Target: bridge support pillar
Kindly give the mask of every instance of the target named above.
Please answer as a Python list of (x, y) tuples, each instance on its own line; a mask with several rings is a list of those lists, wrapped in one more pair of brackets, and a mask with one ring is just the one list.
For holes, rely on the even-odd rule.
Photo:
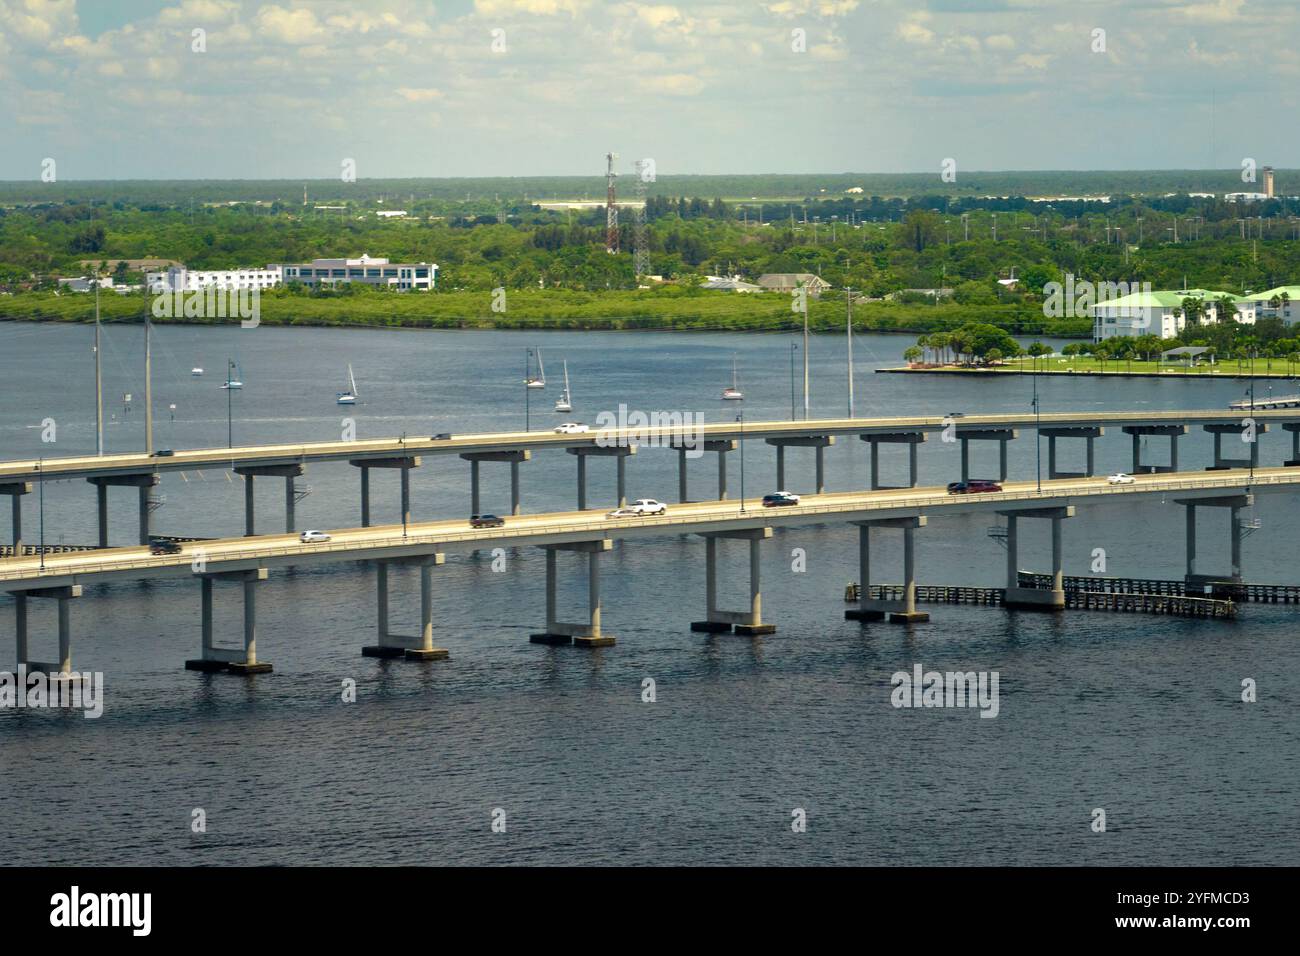
[[(69, 675), (68, 679), (72, 679), (72, 658), (70, 602), (83, 594), (81, 584), (46, 588), (36, 588), (14, 592), (15, 608), (16, 655), (18, 667), (25, 667), (28, 672), (41, 672), (51, 675)], [(58, 660), (54, 662), (38, 662), (30, 659), (27, 598), (52, 599), (57, 601)]]
[[(877, 490), (898, 487), (916, 487), (918, 482), (918, 445), (927, 441), (927, 435), (923, 432), (905, 433), (865, 434), (859, 435), (860, 440), (870, 444), (871, 490)], [(904, 443), (908, 445), (909, 468), (909, 483), (904, 486), (885, 486), (880, 483), (879, 472), (879, 447), (880, 443)]]
[(961, 465), (961, 480), (966, 481), (971, 479), (969, 463), (969, 442), (974, 441), (995, 441), (999, 443), (999, 472), (997, 481), (1006, 481), (1008, 472), (1008, 452), (1007, 443), (1018, 438), (1018, 429), (976, 429), (963, 430), (959, 428), (956, 435), (960, 443)]
[(33, 486), (31, 482), (0, 483), (0, 495), (9, 495), (11, 499), (12, 529), (13, 557), (22, 557), (22, 540), (23, 536), (22, 521), (22, 504), (23, 496), (32, 492)]
[[(763, 623), (761, 587), (761, 543), (772, 536), (772, 528), (764, 528), (704, 533), (706, 548), (706, 620), (691, 623), (691, 631), (711, 633), (725, 633), (733, 631), (737, 634), (750, 636), (775, 633), (775, 625)], [(750, 605), (748, 611), (737, 612), (719, 610), (717, 604), (717, 541), (722, 538), (747, 540), (749, 544), (749, 565)]]
[(471, 514), (482, 514), (480, 486), (480, 470), (479, 466), (481, 462), (508, 462), (511, 466), (511, 515), (521, 514), (521, 501), (519, 464), (531, 460), (531, 450), (524, 449), (495, 452), (479, 452), (461, 453), (459, 457), (470, 463), (471, 493)]
[(1283, 429), (1291, 434), (1292, 443), (1291, 456), (1288, 460), (1284, 461), (1283, 465), (1293, 467), (1300, 466), (1300, 422), (1287, 422), (1282, 425)]
[[(1205, 470), (1223, 470), (1235, 468), (1257, 468), (1259, 464), (1259, 448), (1258, 435), (1268, 431), (1268, 422), (1255, 422), (1248, 425), (1240, 423), (1213, 423), (1203, 425), (1204, 430), (1213, 435), (1214, 464)], [(1222, 454), (1222, 439), (1224, 435), (1237, 436), (1241, 443), (1249, 446), (1248, 458), (1229, 458)]]
[[(266, 580), (269, 574), (264, 567), (247, 570), (199, 574), (201, 589), (201, 657), (185, 661), (185, 669), (206, 672), (224, 671), (244, 675), (272, 672), (272, 664), (257, 659), (256, 634), (256, 607), (257, 585)], [(215, 580), (227, 580), (241, 583), (243, 592), (243, 631), (244, 645), (242, 649), (215, 646), (213, 630), (213, 588)]]
[[(1178, 472), (1178, 438), (1188, 433), (1188, 425), (1169, 425), (1131, 425), (1122, 427), (1122, 432), (1132, 437), (1132, 474)], [(1143, 463), (1142, 458), (1142, 438), (1149, 435), (1160, 436), (1168, 436), (1170, 440), (1170, 464), (1165, 466)]]
[(295, 520), (294, 478), (304, 474), (304, 467), (301, 463), (289, 465), (261, 465), (237, 466), (232, 470), (244, 479), (245, 499), (245, 536), (252, 536), (256, 535), (255, 502), (255, 478), (259, 476), (284, 477), (286, 484), (286, 501), (285, 505), (286, 523), (286, 532), (293, 532)]
[[(607, 539), (542, 546), (546, 553), (546, 627), (545, 632), (530, 634), (531, 643), (554, 645), (572, 645), (590, 648), (613, 646), (616, 638), (602, 631), (601, 624), (600, 577), (599, 562), (600, 555), (612, 549), (612, 541)], [(572, 551), (586, 554), (588, 569), (588, 623), (569, 623), (559, 621), (557, 613), (557, 592), (558, 580), (557, 551)]]
[[(1046, 508), (1030, 508), (998, 512), (1007, 519), (1006, 556), (1007, 583), (1004, 593), (1004, 604), (1007, 608), (1031, 610), (1063, 610), (1065, 605), (1065, 595), (1063, 585), (1063, 519), (1075, 516), (1074, 506)], [(1020, 586), (1018, 562), (1018, 518), (1042, 518), (1051, 520), (1052, 583), (1050, 588), (1028, 588)]]
[[(576, 457), (578, 473), (578, 511), (587, 510), (587, 474), (586, 459), (591, 456), (612, 457), (616, 458), (616, 474), (618, 506), (622, 507), (626, 502), (626, 458), (637, 453), (637, 445), (628, 446), (587, 446), (566, 448), (566, 452)], [(684, 483), (684, 465), (683, 472), (679, 480)]]
[[(380, 560), (376, 562), (378, 644), (362, 647), (363, 656), (382, 658), (403, 658), (407, 660), (426, 661), (448, 659), (449, 653), (446, 649), (435, 647), (433, 643), (432, 608), (432, 569), (445, 563), (445, 555), (439, 552), (414, 558)], [(388, 572), (390, 565), (413, 565), (419, 568), (420, 582), (420, 631), (418, 635), (403, 635), (392, 633), (389, 628), (389, 599)]]
[[(1048, 452), (1048, 479), (1090, 477), (1095, 474), (1095, 462), (1094, 445), (1095, 439), (1104, 435), (1104, 427), (1054, 427), (1039, 428), (1039, 435), (1047, 438)], [(1086, 443), (1085, 471), (1081, 472), (1058, 470), (1057, 465), (1057, 440), (1065, 438), (1083, 438)]]
[[(916, 610), (915, 552), (915, 529), (927, 526), (927, 518), (922, 515), (913, 517), (852, 522), (859, 527), (859, 608), (845, 610), (845, 619), (863, 621), (888, 619), (892, 623), (919, 623), (928, 621), (931, 615)], [(904, 556), (903, 593), (901, 599), (871, 598), (870, 551), (870, 532), (872, 527), (897, 528), (903, 530)]]
[[(1246, 532), (1246, 526), (1241, 517), (1241, 510), (1253, 504), (1253, 494), (1239, 494), (1210, 497), (1175, 499), (1175, 503), (1185, 507), (1185, 547), (1186, 561), (1185, 588), (1189, 595), (1199, 591), (1224, 592), (1230, 593), (1242, 583), (1242, 541)], [(1196, 564), (1197, 540), (1196, 511), (1197, 507), (1219, 507), (1228, 509), (1230, 520), (1230, 571), (1227, 575), (1198, 573)]]
[(96, 486), (98, 515), (99, 547), (108, 548), (108, 505), (107, 486), (123, 486), (136, 487), (138, 491), (139, 523), (139, 544), (148, 545), (150, 538), (150, 490), (159, 484), (159, 475), (152, 474), (139, 474), (96, 476), (87, 478), (88, 482)]
[(777, 448), (778, 490), (787, 490), (784, 483), (785, 473), (784, 448), (789, 447), (811, 447), (815, 449), (815, 494), (825, 493), (824, 448), (835, 444), (835, 437), (828, 435), (816, 436), (776, 437), (764, 439), (766, 443)]

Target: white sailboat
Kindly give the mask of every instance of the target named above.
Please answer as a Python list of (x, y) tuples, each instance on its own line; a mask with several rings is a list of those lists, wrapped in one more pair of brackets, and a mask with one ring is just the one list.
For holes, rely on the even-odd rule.
[(545, 377), (543, 361), (540, 349), (537, 349), (537, 355), (539, 370), (538, 376), (526, 378), (525, 383), (526, 387), (530, 389), (545, 389)]
[(562, 394), (555, 404), (555, 412), (571, 412), (573, 409), (570, 390), (569, 380), (567, 370), (567, 358), (564, 362), (564, 386)]
[(227, 381), (220, 386), (222, 390), (238, 389), (242, 389), (243, 384), (241, 378), (238, 363), (236, 362), (228, 365)]
[(204, 368), (195, 366), (191, 369), (191, 373), (192, 377), (201, 377), (204, 373)]
[(355, 404), (357, 400), (357, 389), (351, 365), (348, 363), (348, 378), (349, 388), (345, 391), (337, 392), (337, 404)]
[(733, 382), (730, 387), (724, 388), (721, 398), (724, 400), (735, 401), (739, 401), (744, 399), (744, 393), (738, 388), (736, 360), (733, 353)]

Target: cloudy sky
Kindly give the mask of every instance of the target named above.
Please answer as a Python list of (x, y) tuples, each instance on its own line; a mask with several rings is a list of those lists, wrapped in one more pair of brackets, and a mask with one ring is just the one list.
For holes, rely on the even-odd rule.
[(333, 178), (346, 157), (355, 160), (358, 177), (588, 174), (600, 170), (605, 151), (655, 158), (660, 173), (937, 171), (948, 156), (962, 169), (1105, 169), (1238, 167), (1244, 155), (1281, 167), (1300, 167), (1300, 4), (1289, 0), (687, 0), (675, 3), (603, 2), (596, 0), (0, 0), (0, 179), (38, 179), (44, 158), (55, 158), (59, 178)]

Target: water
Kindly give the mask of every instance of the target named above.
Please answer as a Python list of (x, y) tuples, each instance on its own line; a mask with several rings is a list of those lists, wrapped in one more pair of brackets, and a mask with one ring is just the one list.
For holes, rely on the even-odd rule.
[[(106, 712), (98, 721), (60, 712), (0, 711), (0, 858), (11, 864), (825, 863), (1272, 864), (1294, 861), (1300, 848), (1292, 798), (1299, 778), (1296, 610), (1247, 605), (1233, 622), (1069, 612), (1055, 617), (932, 605), (932, 623), (913, 627), (843, 622), (843, 586), (856, 578), (856, 530), (833, 525), (778, 531), (763, 553), (764, 612), (779, 632), (761, 639), (691, 634), (687, 622), (703, 616), (702, 542), (673, 536), (619, 545), (603, 561), (604, 624), (619, 644), (597, 652), (529, 645), (545, 611), (540, 549), (509, 551), (505, 573), (491, 571), (491, 555), (453, 556), (435, 574), (435, 641), (452, 660), (428, 665), (362, 659), (360, 645), (374, 642), (374, 571), (360, 564), (273, 573), (259, 596), (259, 653), (276, 672), (250, 679), (183, 671), (198, 649), (199, 587), (189, 580), (89, 587), (73, 607), (74, 665), (106, 673)], [(359, 437), (522, 428), (524, 347), (543, 347), (549, 388), (531, 394), (534, 429), (618, 407), (703, 412), (709, 420), (790, 416), (790, 337), (722, 334), (441, 332), (163, 327), (155, 330), (156, 445), (179, 448), (226, 443), (226, 356), (238, 360), (245, 388), (230, 397), (236, 443), (338, 439), (343, 417), (356, 418)], [(0, 459), (94, 452), (91, 330), (84, 326), (0, 324)], [(880, 375), (911, 339), (867, 336), (856, 339), (858, 413), (888, 415), (1024, 411), (1030, 403), (1031, 379)], [(1182, 573), (1182, 508), (1154, 503), (1080, 507), (1066, 527), (1066, 573), (1088, 574), (1095, 548), (1105, 549), (1109, 574), (1175, 578)], [(1224, 407), (1246, 389), (1244, 381), (1040, 380), (1043, 409)], [(916, 537), (921, 582), (1000, 585), (1005, 558), (986, 517), (934, 518)], [(242, 486), (211, 473), (163, 475), (154, 527), (163, 534), (242, 534)], [(997, 720), (966, 710), (896, 710), (889, 704), (891, 674), (918, 662), (933, 670), (998, 670), (1002, 697)], [(138, 328), (105, 328), (109, 451), (142, 447), (142, 383)], [(1291, 495), (1260, 495), (1244, 553), (1247, 579), (1292, 584), (1298, 523)], [(298, 528), (359, 524), (358, 476), (350, 465), (309, 465)], [(429, 457), (412, 478), (416, 519), (462, 516), (469, 510), (468, 465)], [(84, 480), (49, 484), (44, 504), (47, 542), (94, 541), (94, 495)], [(573, 459), (544, 452), (522, 467), (525, 510), (573, 508)], [(814, 415), (844, 412), (843, 339), (813, 340)], [(644, 448), (629, 465), (629, 495), (676, 499), (676, 456)], [(843, 440), (827, 452), (828, 488), (865, 487), (870, 466), (865, 444)], [(418, 577), (401, 569), (391, 575), (393, 630), (412, 631), (418, 618)], [(1227, 516), (1203, 510), (1199, 543), (1207, 570), (1227, 567)], [(742, 544), (722, 543), (722, 603), (743, 605), (747, 564)], [(773, 490), (773, 449), (745, 443), (746, 495)], [(587, 584), (577, 557), (561, 555), (561, 613), (580, 614)], [(922, 445), (922, 482), (950, 481), (958, 468), (956, 445)], [(237, 588), (217, 585), (218, 638), (237, 641), (241, 617)], [(135, 495), (112, 490), (112, 541), (126, 545), (135, 535)], [(1022, 567), (1048, 562), (1047, 522), (1022, 522)], [(901, 573), (901, 535), (879, 531), (872, 548), (884, 581)], [(54, 610), (39, 600), (32, 608), (33, 656), (52, 657)], [(377, 521), (397, 518), (397, 476), (376, 472), (372, 493)], [(484, 465), (484, 508), (508, 509), (508, 467)], [(1116, 432), (1098, 441), (1098, 469), (1128, 470), (1129, 440)], [(268, 531), (282, 527), (282, 485), (259, 484), (259, 524)], [(793, 449), (786, 458), (790, 490), (810, 491), (813, 452)], [(614, 497), (614, 464), (593, 461), (588, 484), (598, 505)], [(691, 495), (715, 494), (715, 455), (691, 463)], [(1195, 430), (1179, 447), (1184, 468), (1209, 463), (1209, 437)], [(1016, 477), (1034, 474), (1034, 443), (1026, 431), (1010, 451)], [(568, 358), (576, 411), (553, 414), (562, 358)], [(0, 654), (13, 655), (11, 599), (0, 596)], [(1264, 464), (1279, 464), (1290, 445), (1281, 431), (1262, 436)], [(351, 361), (361, 394), (355, 408), (334, 405)], [(723, 404), (734, 351), (747, 401)], [(902, 483), (906, 451), (885, 449), (885, 481)], [(26, 539), (38, 537), (39, 495), (25, 501)], [(976, 473), (997, 466), (993, 445), (975, 448)], [(1082, 460), (1082, 442), (1065, 443), (1062, 468)], [(1258, 682), (1259, 702), (1240, 703), (1242, 679)], [(1108, 833), (1088, 829), (1095, 807), (1107, 810)], [(790, 832), (794, 808), (808, 812), (808, 832)], [(791, 572), (793, 548), (807, 551), (807, 573)], [(731, 455), (731, 494), (740, 494), (739, 454)], [(194, 809), (206, 811), (207, 833), (190, 832)], [(491, 832), (493, 809), (506, 811), (507, 833)], [(57, 443), (41, 443), (41, 422), (56, 422)], [(656, 703), (641, 702), (644, 678), (655, 680)], [(347, 678), (357, 681), (357, 703), (340, 699)], [(1153, 440), (1147, 455), (1163, 462), (1168, 442)]]

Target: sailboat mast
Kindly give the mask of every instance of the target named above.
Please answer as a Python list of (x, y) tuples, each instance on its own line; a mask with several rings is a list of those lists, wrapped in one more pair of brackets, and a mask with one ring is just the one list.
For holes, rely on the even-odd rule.
[(854, 418), (854, 373), (852, 343), (853, 328), (852, 323), (851, 298), (852, 289), (846, 286), (846, 307), (847, 317), (846, 321), (847, 345), (848, 393), (848, 418)]

